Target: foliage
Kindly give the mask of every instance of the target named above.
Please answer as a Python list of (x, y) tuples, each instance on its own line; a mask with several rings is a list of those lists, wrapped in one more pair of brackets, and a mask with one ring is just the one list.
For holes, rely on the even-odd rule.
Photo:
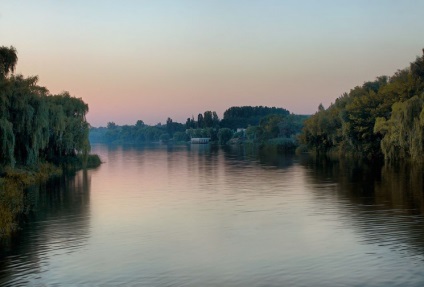
[(257, 141), (262, 137), (263, 130), (258, 126), (248, 126), (246, 130), (246, 136), (248, 140)]
[[(170, 139), (177, 133), (185, 132), (185, 127), (183, 124), (175, 122), (170, 118), (168, 118), (166, 125), (162, 125), (150, 126), (145, 124), (142, 120), (138, 120), (135, 125), (125, 125), (121, 126), (117, 125), (113, 122), (109, 122), (106, 127), (95, 128), (95, 127), (90, 128), (89, 138), (91, 142), (115, 143), (118, 144), (122, 143), (135, 144), (141, 144), (161, 141), (166, 142)], [(167, 133), (167, 136), (163, 135)], [(166, 140), (165, 137), (168, 137)]]
[(303, 126), (303, 122), (309, 117), (307, 116), (290, 114), (288, 115), (272, 114), (266, 116), (261, 119), (258, 126), (249, 126), (246, 130), (246, 135), (247, 139), (252, 140), (258, 142), (264, 142), (272, 139), (283, 138), (293, 138), (297, 136), (301, 131)]
[(231, 139), (233, 135), (233, 131), (231, 129), (227, 128), (220, 128), (218, 132), (218, 140), (219, 144), (224, 145)]
[(187, 133), (185, 132), (175, 132), (173, 138), (175, 142), (186, 142), (190, 139)]
[(3, 71), (0, 78), (0, 101), (1, 105), (0, 112), (0, 165), (36, 166), (43, 160), (59, 162), (63, 156), (75, 156), (79, 154), (87, 155), (90, 149), (88, 138), (89, 125), (86, 121), (85, 116), (88, 111), (88, 105), (81, 100), (70, 96), (67, 92), (57, 95), (51, 95), (46, 88), (37, 85), (38, 77), (32, 77), (25, 78), (21, 75), (7, 77), (9, 71), (13, 71), (16, 64), (17, 57), (13, 56), (16, 52), (13, 47), (9, 48), (0, 47), (0, 61)]
[[(86, 161), (85, 165), (83, 162), (83, 167), (85, 166), (87, 168), (95, 168), (100, 166), (102, 162), (101, 161), (100, 157), (96, 154), (91, 154), (84, 160), (87, 160)], [(85, 158), (80, 157), (83, 161), (84, 159)]]
[[(226, 128), (231, 130), (231, 135), (244, 142), (247, 139), (257, 141), (262, 141), (277, 137), (284, 137), (289, 138), (294, 136), (299, 133), (303, 125), (303, 122), (308, 116), (295, 115), (291, 114), (285, 109), (272, 107), (273, 108), (260, 106), (256, 107), (245, 106), (243, 107), (231, 107), (226, 112), (227, 121), (225, 120), (220, 121), (216, 111), (206, 111), (197, 115), (197, 121), (192, 117), (187, 119), (185, 124), (174, 122), (169, 116), (166, 121), (166, 125), (149, 126), (139, 119), (134, 126), (130, 125), (119, 126), (113, 122), (109, 122), (106, 127), (90, 128), (90, 142), (141, 144), (155, 142), (185, 142), (193, 138), (210, 138), (210, 142), (220, 142), (219, 137), (219, 129)], [(248, 122), (262, 125), (253, 127), (251, 124), (246, 132), (240, 133), (234, 133), (236, 128), (230, 128), (226, 126), (229, 123), (228, 119), (232, 119), (234, 126), (238, 128), (238, 122)], [(230, 132), (226, 132), (225, 139)], [(224, 142), (227, 143), (231, 137)]]
[(15, 69), (18, 60), (17, 53), (16, 49), (12, 46), (8, 48), (3, 46), (1, 47), (0, 48), (0, 78), (3, 78), (7, 76), (10, 72), (13, 73)]
[(185, 129), (184, 125), (173, 121), (171, 118), (168, 118), (166, 124), (166, 131), (168, 134), (170, 138), (172, 138), (175, 132), (181, 132), (185, 130)]
[(419, 97), (415, 96), (410, 99), (403, 102), (398, 102), (393, 105), (391, 117), (387, 120), (383, 117), (377, 118), (374, 130), (377, 134), (382, 134), (384, 136), (381, 142), (381, 148), (384, 155), (387, 160), (391, 161), (410, 158), (414, 161), (423, 161), (424, 143), (424, 94)]
[(61, 159), (60, 165), (61, 167), (64, 171), (72, 173), (78, 170), (85, 168), (95, 168), (100, 166), (102, 162), (101, 161), (99, 156), (90, 154), (85, 156), (81, 154), (80, 155), (74, 156), (66, 156)]
[(170, 138), (169, 134), (165, 133), (164, 133), (160, 135), (159, 140), (164, 143), (167, 143), (168, 142)]
[(220, 124), (221, 127), (229, 128), (234, 130), (238, 128), (246, 128), (250, 125), (253, 126), (258, 125), (261, 119), (266, 116), (271, 115), (280, 115), (285, 116), (290, 114), (286, 109), (273, 107), (255, 106), (256, 107), (248, 106), (243, 106), (241, 107), (232, 107), (228, 109), (224, 112), (224, 117)]
[(403, 158), (410, 158), (414, 160), (419, 160), (423, 147), (421, 142), (422, 126), (420, 126), (420, 97), (415, 97), (424, 93), (424, 56), (416, 59), (407, 69), (399, 70), (391, 77), (383, 76), (378, 78), (374, 81), (365, 83), (352, 89), (349, 93), (345, 93), (326, 109), (321, 106), (315, 114), (305, 121), (302, 133), (299, 137), (302, 144), (307, 146), (309, 150), (319, 153), (335, 152), (339, 154), (352, 154), (372, 158), (384, 155), (386, 159)]

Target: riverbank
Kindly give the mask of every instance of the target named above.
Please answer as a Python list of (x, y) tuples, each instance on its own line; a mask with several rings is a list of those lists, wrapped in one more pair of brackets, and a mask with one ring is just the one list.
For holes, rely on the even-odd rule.
[(19, 228), (20, 217), (30, 211), (30, 206), (25, 203), (25, 189), (33, 185), (46, 181), (51, 178), (60, 176), (65, 172), (70, 172), (80, 170), (86, 168), (96, 168), (102, 163), (98, 155), (90, 155), (85, 159), (81, 156), (69, 158), (63, 161), (60, 165), (46, 162), (42, 163), (35, 167), (19, 167), (15, 168), (7, 167), (0, 167), (0, 239), (9, 236)]

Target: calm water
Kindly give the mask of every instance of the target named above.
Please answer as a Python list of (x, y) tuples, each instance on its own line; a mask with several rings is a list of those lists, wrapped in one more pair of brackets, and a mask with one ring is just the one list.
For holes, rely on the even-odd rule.
[(395, 169), (376, 165), (346, 162), (315, 161), (306, 157), (284, 156), (254, 153), (244, 149), (213, 149), (208, 146), (176, 147), (112, 147), (97, 145), (92, 148), (106, 162), (99, 169), (82, 172), (32, 188), (29, 192), (29, 199), (34, 206), (35, 212), (29, 216), (23, 230), (10, 242), (3, 242), (0, 251), (0, 286), (90, 285), (115, 286), (120, 284), (128, 286), (424, 286), (424, 216), (423, 169), (400, 167)]

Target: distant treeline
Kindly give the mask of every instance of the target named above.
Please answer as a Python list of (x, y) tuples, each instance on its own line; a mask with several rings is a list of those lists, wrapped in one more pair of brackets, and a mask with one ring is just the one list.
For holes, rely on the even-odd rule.
[(88, 111), (88, 106), (81, 99), (72, 97), (66, 92), (56, 95), (51, 95), (46, 88), (37, 85), (38, 77), (26, 77), (12, 74), (18, 61), (17, 53), (14, 47), (0, 47), (0, 167), (8, 166), (12, 167), (17, 166), (34, 167), (42, 161), (59, 162), (66, 157), (74, 157), (80, 154), (87, 154), (90, 149), (88, 136), (89, 130), (89, 125), (86, 121), (85, 115)]
[(134, 144), (156, 142), (185, 142), (194, 137), (206, 137), (219, 144), (225, 144), (232, 140), (235, 142), (247, 141), (265, 143), (274, 140), (274, 143), (287, 144), (292, 148), (297, 147), (297, 141), (296, 137), (300, 132), (303, 126), (303, 122), (308, 116), (290, 114), (290, 112), (282, 108), (258, 106), (254, 107), (249, 106), (231, 107), (224, 112), (224, 117), (221, 121), (215, 111), (207, 111), (198, 114), (197, 119), (193, 117), (187, 119), (185, 123), (186, 124), (175, 122), (170, 118), (167, 119), (166, 124), (158, 124), (154, 126), (145, 125), (141, 120), (137, 121), (135, 125), (127, 125), (119, 126), (112, 122), (108, 122), (107, 127), (90, 128), (90, 141), (95, 142), (120, 143), (130, 143)]
[(305, 121), (300, 140), (306, 149), (319, 153), (351, 154), (370, 158), (383, 157), (389, 161), (395, 161), (401, 159), (410, 159), (414, 161), (423, 161), (424, 147), (424, 56), (416, 58), (407, 68), (397, 71), (392, 77), (384, 76), (378, 77), (375, 81), (367, 82), (352, 89), (349, 93), (345, 93), (326, 109), (321, 104), (316, 113)]

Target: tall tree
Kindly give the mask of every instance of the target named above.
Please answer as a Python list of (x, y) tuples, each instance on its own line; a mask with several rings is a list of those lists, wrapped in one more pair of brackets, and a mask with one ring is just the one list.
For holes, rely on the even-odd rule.
[(211, 111), (206, 111), (205, 110), (203, 119), (204, 121), (204, 127), (209, 128), (213, 126), (213, 116)]
[(137, 128), (141, 128), (145, 126), (145, 123), (141, 120), (137, 120), (136, 125)]
[(216, 112), (214, 111), (213, 110), (212, 116), (213, 126), (214, 128), (218, 128), (219, 126), (219, 118)]
[(174, 132), (173, 125), (173, 120), (169, 117), (168, 116), (166, 123), (166, 129), (169, 135), (172, 137)]
[(200, 112), (198, 115), (197, 127), (200, 128), (204, 128), (204, 119), (202, 114)]
[(189, 118), (187, 118), (185, 126), (186, 129), (188, 129), (192, 128), (191, 123), (191, 119)]

